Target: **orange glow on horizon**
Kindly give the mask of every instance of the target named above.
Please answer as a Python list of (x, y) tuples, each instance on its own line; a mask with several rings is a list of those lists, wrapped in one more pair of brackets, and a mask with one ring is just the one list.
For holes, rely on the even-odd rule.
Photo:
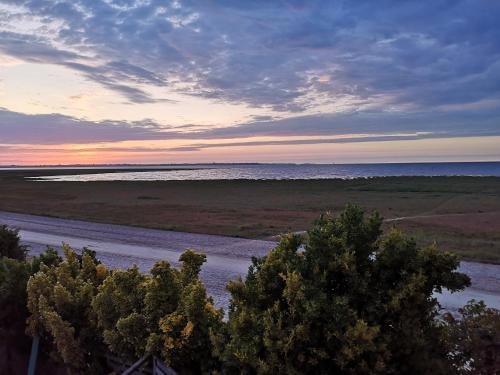
[[(233, 162), (287, 162), (340, 163), (450, 160), (460, 161), (473, 160), (479, 161), (500, 159), (499, 147), (500, 137), (470, 137), (462, 138), (406, 140), (379, 142), (323, 143), (288, 145), (259, 145), (216, 147), (190, 151), (173, 151), (167, 149), (192, 144), (187, 141), (179, 141), (174, 145), (170, 142), (121, 142), (106, 144), (39, 146), (27, 145), (11, 146), (4, 152), (0, 145), (0, 165), (61, 165), (84, 164), (119, 164), (123, 163), (142, 164)], [(236, 140), (212, 140), (217, 144), (234, 142)], [(165, 151), (161, 150), (160, 144), (165, 147)]]

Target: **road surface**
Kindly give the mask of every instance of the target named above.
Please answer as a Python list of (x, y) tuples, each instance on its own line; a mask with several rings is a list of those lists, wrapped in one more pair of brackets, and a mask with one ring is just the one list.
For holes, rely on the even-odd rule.
[[(22, 242), (30, 246), (30, 253), (34, 255), (39, 254), (48, 246), (60, 248), (63, 241), (78, 250), (85, 246), (97, 252), (99, 258), (103, 263), (112, 268), (118, 267), (124, 269), (136, 263), (142, 271), (147, 272), (157, 260), (166, 260), (175, 266), (179, 266), (178, 257), (187, 248), (207, 254), (207, 261), (202, 268), (201, 277), (218, 307), (227, 307), (229, 298), (225, 288), (228, 281), (240, 277), (244, 277), (251, 262), (252, 256), (264, 256), (276, 243), (272, 241), (254, 240), (212, 235), (197, 234), (114, 225), (4, 212), (0, 212), (0, 223), (19, 229)], [(443, 307), (453, 312), (472, 298), (484, 300), (488, 306), (500, 308), (500, 266), (470, 262), (462, 262), (460, 269), (472, 278), (472, 287), (460, 293), (444, 293), (438, 297)]]

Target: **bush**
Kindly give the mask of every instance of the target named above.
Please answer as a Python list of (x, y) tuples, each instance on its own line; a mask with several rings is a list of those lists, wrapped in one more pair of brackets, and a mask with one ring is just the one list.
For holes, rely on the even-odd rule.
[(164, 261), (157, 262), (152, 269), (150, 276), (141, 274), (136, 266), (124, 271), (116, 270), (105, 280), (93, 302), (93, 308), (97, 317), (98, 325), (111, 352), (125, 359), (134, 360), (148, 353), (155, 353), (171, 366), (184, 373), (208, 373), (220, 366), (214, 357), (210, 336), (211, 332), (218, 329), (222, 324), (222, 311), (214, 310), (212, 299), (207, 297), (205, 289), (199, 279), (200, 268), (207, 257), (188, 250), (181, 255), (182, 268), (178, 270), (171, 268), (169, 263)]
[(495, 309), (487, 308), (483, 302), (477, 302), (473, 300), (459, 310), (460, 319), (456, 319), (450, 314), (446, 314), (445, 318), (446, 324), (446, 335), (449, 351), (449, 359), (454, 369), (456, 374), (496, 374), (500, 368), (500, 311)]
[(5, 257), (13, 259), (21, 260), (25, 260), (27, 250), (25, 246), (20, 245), (20, 239), (17, 230), (8, 228), (6, 225), (0, 225), (0, 257)]
[(44, 253), (27, 261), (23, 260), (12, 259), (7, 257), (0, 257), (0, 326), (8, 327), (12, 325), (16, 322), (21, 322), (24, 324), (28, 315), (27, 304), (27, 284), (30, 276), (39, 271), (42, 265), (49, 266), (53, 266), (62, 260), (53, 249), (48, 248)]
[(26, 290), (26, 286), (31, 273), (31, 269), (30, 264), (19, 260), (2, 257), (0, 260), (0, 326), (5, 327), (11, 326), (14, 322), (19, 321), (24, 322), (27, 316), (26, 301), (27, 297)]
[(285, 236), (267, 256), (253, 261), (245, 280), (232, 281), (227, 287), (231, 294), (228, 318), (224, 323), (222, 310), (216, 310), (198, 276), (206, 257), (189, 250), (180, 255), (181, 269), (174, 269), (165, 261), (157, 262), (148, 274), (142, 274), (137, 267), (109, 272), (88, 249), (80, 257), (66, 245), (63, 262), (52, 249), (29, 262), (5, 258), (0, 259), (0, 304), (12, 307), (9, 314), (22, 316), (23, 302), (26, 297), (30, 314), (28, 320), (30, 333), (40, 335), (72, 373), (104, 373), (103, 354), (111, 352), (127, 360), (135, 360), (147, 353), (155, 354), (181, 373), (274, 374), (490, 374), (498, 365), (498, 349), (500, 312), (472, 302), (461, 310), (462, 319), (455, 319), (449, 314), (442, 317), (439, 304), (432, 294), (446, 288), (453, 292), (468, 286), (471, 282), (466, 275), (456, 272), (459, 261), (455, 255), (437, 250), (435, 246), (419, 248), (413, 240), (394, 230), (382, 237), (381, 218), (376, 214), (367, 217), (357, 206), (349, 206), (339, 216), (325, 215), (317, 221), (304, 240), (296, 235)]
[(40, 335), (53, 349), (53, 356), (66, 366), (70, 373), (100, 374), (105, 371), (104, 354), (109, 351), (125, 359), (134, 361), (147, 353), (154, 353), (183, 373), (206, 373), (219, 368), (220, 364), (213, 354), (211, 334), (219, 329), (222, 324), (223, 311), (214, 309), (212, 299), (207, 297), (205, 289), (199, 279), (199, 272), (206, 257), (188, 250), (181, 255), (182, 266), (180, 270), (172, 269), (167, 261), (156, 262), (149, 275), (141, 274), (137, 267), (109, 272), (95, 257), (95, 252), (85, 249), (80, 257), (69, 246), (64, 245), (65, 260), (46, 265), (57, 254), (51, 250), (31, 262), (31, 268), (38, 271), (29, 279), (27, 287), (27, 304), (29, 309), (28, 330), (31, 335)]
[[(28, 321), (28, 332), (32, 335), (38, 335), (54, 348), (53, 356), (67, 366), (69, 372), (74, 374), (91, 373), (103, 373), (102, 354), (105, 348), (95, 322), (91, 304), (99, 286), (108, 275), (107, 269), (97, 261), (91, 252), (85, 251), (80, 257), (68, 245), (63, 245), (65, 257), (63, 261), (54, 263), (50, 266), (39, 264), (39, 271), (29, 279), (27, 287), (27, 304), (30, 314)], [(48, 253), (45, 258), (53, 259), (54, 253)]]
[(240, 280), (229, 283), (228, 288), (232, 295), (229, 311), (228, 331), (220, 352), (226, 373), (320, 374), (332, 373), (341, 374), (430, 374), (450, 373), (450, 368), (447, 361), (447, 347), (441, 338), (443, 328), (436, 319), (440, 308), (432, 293), (446, 287), (455, 292), (470, 284), (468, 276), (455, 272), (459, 262), (455, 255), (438, 251), (435, 247), (418, 248), (414, 241), (393, 230), (385, 239), (381, 237), (381, 218), (376, 214), (366, 217), (361, 209), (350, 205), (339, 217), (323, 216), (308, 233), (305, 249), (301, 251), (301, 239), (294, 235), (287, 236), (264, 258), (254, 260), (245, 281)]
[[(53, 249), (29, 260), (20, 260), (3, 257), (0, 258), (0, 363), (1, 373), (16, 374), (27, 370), (28, 358), (30, 351), (31, 339), (25, 335), (26, 325), (26, 320), (28, 316), (27, 301), (27, 284), (30, 276), (39, 270), (40, 266), (43, 264), (51, 265), (59, 260), (56, 253), (54, 258)], [(53, 364), (47, 361), (47, 357), (44, 352), (45, 347), (43, 344), (39, 358), (40, 366), (40, 371), (45, 366), (53, 369)]]

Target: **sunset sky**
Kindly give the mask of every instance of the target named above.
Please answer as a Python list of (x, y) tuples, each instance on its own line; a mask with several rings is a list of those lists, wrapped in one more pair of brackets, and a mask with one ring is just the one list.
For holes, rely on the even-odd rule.
[(313, 162), (317, 163), (500, 160), (500, 0), (342, 1), (259, 1), (61, 0), (0, 1), (0, 164), (243, 162)]

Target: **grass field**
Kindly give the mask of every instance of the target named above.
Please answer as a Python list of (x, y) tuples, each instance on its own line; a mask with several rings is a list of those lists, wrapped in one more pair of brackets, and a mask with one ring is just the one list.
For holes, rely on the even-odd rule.
[(466, 258), (500, 263), (500, 178), (488, 177), (395, 177), (347, 180), (246, 181), (169, 181), (149, 182), (131, 181), (109, 182), (41, 182), (24, 179), (31, 176), (97, 172), (91, 171), (0, 171), (0, 210), (164, 229), (255, 238), (269, 238), (284, 232), (305, 230), (324, 211), (339, 211), (349, 202), (360, 204), (368, 211), (377, 210), (387, 219), (386, 227), (396, 226), (407, 230), (423, 243), (437, 242), (441, 248), (454, 251)]

